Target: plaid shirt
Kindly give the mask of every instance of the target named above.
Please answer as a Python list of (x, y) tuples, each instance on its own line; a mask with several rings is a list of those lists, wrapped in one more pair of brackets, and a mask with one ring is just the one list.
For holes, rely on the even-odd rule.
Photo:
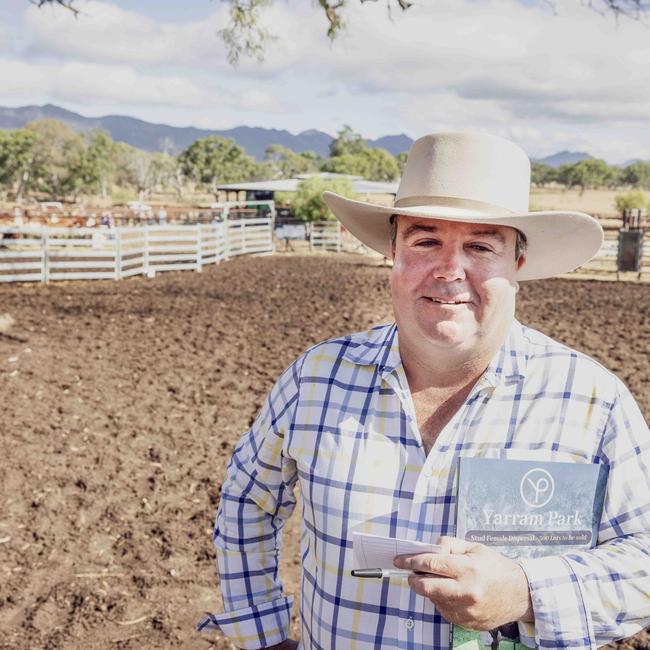
[(622, 383), (598, 363), (515, 321), (503, 346), (425, 457), (393, 324), (318, 344), (284, 371), (250, 430), (240, 440), (228, 468), (214, 533), (225, 613), (203, 617), (198, 630), (219, 629), (241, 648), (258, 648), (278, 643), (288, 635), (292, 599), (283, 595), (278, 573), (280, 530), (296, 504), (294, 488), (298, 482), (303, 503), (302, 524), (301, 647), (312, 649), (448, 649), (451, 629), (429, 600), (415, 594), (405, 581), (353, 579), (352, 531), (430, 542), (454, 533), (456, 468), (458, 456), (602, 463), (610, 465), (608, 489), (596, 550), (521, 561), (529, 580), (535, 616), (534, 637), (539, 648), (593, 648), (635, 633), (650, 623), (650, 434), (636, 403)]

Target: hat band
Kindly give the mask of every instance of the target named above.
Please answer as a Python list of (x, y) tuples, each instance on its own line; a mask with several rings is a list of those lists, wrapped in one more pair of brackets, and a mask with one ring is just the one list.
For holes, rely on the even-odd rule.
[(431, 196), (410, 196), (394, 200), (394, 208), (425, 207), (423, 206), (441, 207), (460, 208), (497, 216), (507, 216), (515, 214), (517, 212), (490, 203), (468, 199), (453, 197)]

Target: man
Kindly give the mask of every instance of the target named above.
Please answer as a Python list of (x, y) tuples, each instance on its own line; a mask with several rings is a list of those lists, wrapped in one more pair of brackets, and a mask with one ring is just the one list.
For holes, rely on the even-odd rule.
[[(281, 527), (295, 505), (294, 487), (299, 483), (302, 503), (301, 647), (325, 650), (333, 648), (449, 648), (450, 623), (485, 631), (513, 621), (534, 626), (535, 643), (542, 648), (592, 648), (634, 633), (650, 622), (650, 435), (636, 404), (620, 381), (593, 360), (519, 324), (514, 318), (517, 281), (552, 276), (575, 268), (597, 253), (603, 238), (598, 222), (582, 213), (528, 213), (529, 161), (521, 149), (507, 141), (487, 135), (450, 133), (422, 137), (412, 147), (394, 206), (388, 209), (326, 193), (325, 201), (345, 226), (365, 244), (393, 258), (391, 289), (396, 323), (322, 343), (303, 354), (280, 377), (256, 421), (235, 450), (224, 486), (214, 534), (226, 613), (206, 616), (199, 629), (219, 628), (241, 648), (296, 648), (287, 636), (292, 600), (283, 595), (277, 571)], [(454, 538), (455, 480), (458, 456), (551, 460), (610, 465), (609, 484), (596, 549), (564, 556), (512, 561), (487, 547)], [(396, 567), (425, 573), (402, 579), (367, 580), (351, 577), (353, 531), (441, 544), (444, 552), (395, 558)]]

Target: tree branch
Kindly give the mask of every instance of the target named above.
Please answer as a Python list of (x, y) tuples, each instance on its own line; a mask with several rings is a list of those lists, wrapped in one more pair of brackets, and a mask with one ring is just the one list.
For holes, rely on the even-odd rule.
[(80, 12), (78, 8), (74, 7), (74, 0), (30, 0), (31, 3), (40, 8), (46, 5), (56, 4), (72, 12), (76, 17)]

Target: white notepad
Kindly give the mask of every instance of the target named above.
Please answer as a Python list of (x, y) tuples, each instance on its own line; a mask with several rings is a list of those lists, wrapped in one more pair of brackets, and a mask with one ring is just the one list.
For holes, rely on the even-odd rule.
[(353, 532), (353, 546), (355, 569), (368, 569), (372, 568), (385, 569), (395, 569), (393, 560), (396, 555), (424, 553), (438, 553), (442, 550), (439, 545), (388, 537)]

